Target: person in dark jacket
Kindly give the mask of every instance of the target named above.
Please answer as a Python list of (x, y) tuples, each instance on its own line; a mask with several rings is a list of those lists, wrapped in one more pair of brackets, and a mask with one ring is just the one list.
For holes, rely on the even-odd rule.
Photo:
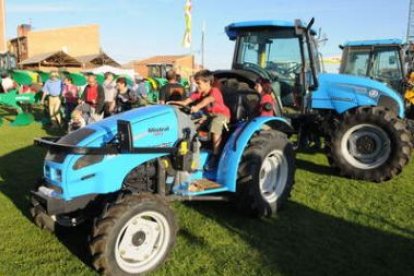
[(168, 83), (161, 87), (160, 94), (160, 99), (159, 97), (160, 104), (164, 104), (170, 101), (178, 101), (185, 100), (186, 98), (185, 88), (177, 81), (177, 75), (175, 71), (171, 70), (167, 72), (166, 76)]
[(105, 95), (103, 87), (97, 83), (95, 75), (89, 73), (88, 78), (88, 84), (85, 88), (81, 98), (81, 103), (85, 103), (91, 106), (91, 115), (94, 121), (100, 121), (103, 117), (105, 102)]
[(138, 98), (137, 94), (131, 89), (128, 86), (125, 78), (121, 77), (116, 80), (118, 92), (116, 96), (116, 113), (119, 113), (127, 111), (131, 109), (132, 109), (132, 105), (137, 102)]

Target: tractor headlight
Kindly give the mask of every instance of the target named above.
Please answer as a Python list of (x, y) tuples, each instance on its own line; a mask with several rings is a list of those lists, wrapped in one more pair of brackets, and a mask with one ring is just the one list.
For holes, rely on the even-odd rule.
[(83, 156), (77, 160), (73, 166), (73, 169), (76, 170), (81, 169), (88, 166), (101, 162), (104, 158), (104, 155), (85, 155)]
[(62, 182), (62, 170), (58, 169), (55, 171), (55, 173), (56, 181), (58, 182)]
[(51, 170), (49, 166), (47, 164), (44, 169), (45, 175), (45, 177), (50, 179), (51, 175)]

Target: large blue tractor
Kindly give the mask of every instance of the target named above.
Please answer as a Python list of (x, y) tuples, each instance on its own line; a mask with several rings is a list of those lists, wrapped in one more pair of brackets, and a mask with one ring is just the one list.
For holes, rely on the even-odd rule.
[[(44, 178), (32, 192), (32, 204), (31, 213), (35, 222), (39, 227), (54, 230), (58, 227), (75, 226), (86, 220), (94, 220), (90, 242), (94, 268), (103, 273), (113, 275), (130, 275), (148, 272), (159, 266), (167, 257), (176, 239), (177, 225), (172, 211), (167, 203), (171, 201), (202, 201), (233, 200), (239, 209), (254, 217), (273, 215), (288, 198), (294, 182), (294, 150), (286, 135), (293, 129), (285, 119), (278, 117), (257, 117), (259, 98), (258, 93), (242, 91), (227, 96), (229, 100), (239, 104), (231, 105), (232, 119), (224, 135), (224, 144), (218, 164), (216, 169), (204, 169), (211, 154), (208, 137), (199, 135), (195, 125), (198, 117), (192, 118), (188, 108), (165, 105), (160, 105), (138, 108), (87, 126), (60, 138), (38, 138), (35, 143), (48, 148), (44, 166)], [(249, 101), (243, 100), (249, 96)]]
[(401, 39), (379, 39), (375, 40), (348, 41), (339, 47), (343, 50), (339, 73), (345, 74), (368, 77), (381, 82), (386, 83), (392, 88), (404, 95), (404, 79), (407, 73), (411, 70), (412, 64), (412, 45), (404, 43)]
[[(404, 97), (407, 89), (412, 90), (412, 84), (408, 83), (407, 75), (413, 71), (413, 55), (414, 45), (411, 43), (405, 43), (400, 39), (379, 39), (375, 40), (348, 41), (339, 47), (343, 50), (339, 73), (345, 74), (363, 76), (385, 83)], [(411, 101), (409, 99), (412, 97), (406, 97), (405, 112), (408, 119), (414, 119), (414, 109)], [(411, 125), (414, 123), (409, 121)]]
[(236, 43), (232, 70), (217, 71), (215, 75), (222, 87), (223, 92), (254, 86), (254, 82), (259, 76), (270, 80), (279, 105), (277, 110), (282, 116), (289, 117), (299, 136), (299, 140), (317, 132), (325, 137), (325, 149), (330, 164), (346, 177), (377, 182), (389, 180), (401, 172), (403, 168), (409, 161), (411, 154), (411, 135), (404, 120), (404, 102), (401, 95), (383, 83), (366, 78), (347, 75), (322, 73), (315, 34), (311, 27), (314, 19), (306, 27), (298, 19), (294, 22), (268, 21), (243, 22), (231, 24), (225, 28), (228, 37)]

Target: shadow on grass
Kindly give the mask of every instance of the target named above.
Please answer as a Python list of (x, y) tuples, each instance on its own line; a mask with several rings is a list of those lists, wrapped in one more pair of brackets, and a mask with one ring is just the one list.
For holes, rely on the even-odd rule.
[[(37, 181), (42, 175), (43, 162), (46, 151), (40, 147), (30, 146), (0, 157), (0, 192), (9, 198), (14, 204), (28, 220), (32, 221), (30, 213), (30, 192), (34, 187)], [(56, 230), (56, 237), (69, 249), (71, 253), (78, 257), (84, 263), (91, 266), (91, 260), (89, 254), (87, 238), (90, 231), (90, 225), (84, 224), (79, 227), (71, 228), (58, 227)]]
[[(262, 262), (262, 266), (275, 273), (281, 273), (285, 275), (413, 275), (414, 271), (414, 240), (345, 221), (335, 217), (312, 210), (307, 207), (297, 203), (290, 202), (277, 218), (269, 219), (250, 219), (236, 213), (234, 206), (228, 203), (194, 203), (188, 204), (202, 214), (213, 219), (242, 238), (255, 250), (259, 252)], [(258, 274), (264, 273), (258, 270)]]
[(318, 174), (323, 175), (339, 176), (335, 170), (335, 169), (329, 166), (325, 165), (323, 165), (312, 162), (302, 159), (297, 159), (296, 158), (295, 163), (297, 169), (301, 169), (307, 171)]

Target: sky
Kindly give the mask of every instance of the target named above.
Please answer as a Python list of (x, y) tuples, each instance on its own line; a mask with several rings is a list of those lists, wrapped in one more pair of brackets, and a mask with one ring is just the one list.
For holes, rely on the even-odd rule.
[(407, 31), (409, 0), (230, 0), (192, 0), (192, 44), (190, 48), (183, 48), (181, 43), (184, 33), (184, 0), (32, 0), (6, 0), (6, 35), (8, 39), (15, 37), (17, 24), (31, 24), (33, 30), (40, 30), (89, 24), (99, 24), (102, 49), (110, 56), (121, 63), (142, 59), (157, 55), (171, 55), (194, 54), (197, 63), (201, 63), (201, 37), (203, 22), (205, 27), (205, 67), (213, 70), (230, 68), (234, 46), (234, 42), (228, 40), (223, 28), (233, 22), (253, 20), (278, 20), (293, 21), (298, 18), (305, 22), (315, 17), (314, 29), (327, 36), (327, 42), (319, 50), (326, 57), (337, 56), (341, 53), (338, 46), (346, 41), (367, 39), (394, 38), (405, 39)]

